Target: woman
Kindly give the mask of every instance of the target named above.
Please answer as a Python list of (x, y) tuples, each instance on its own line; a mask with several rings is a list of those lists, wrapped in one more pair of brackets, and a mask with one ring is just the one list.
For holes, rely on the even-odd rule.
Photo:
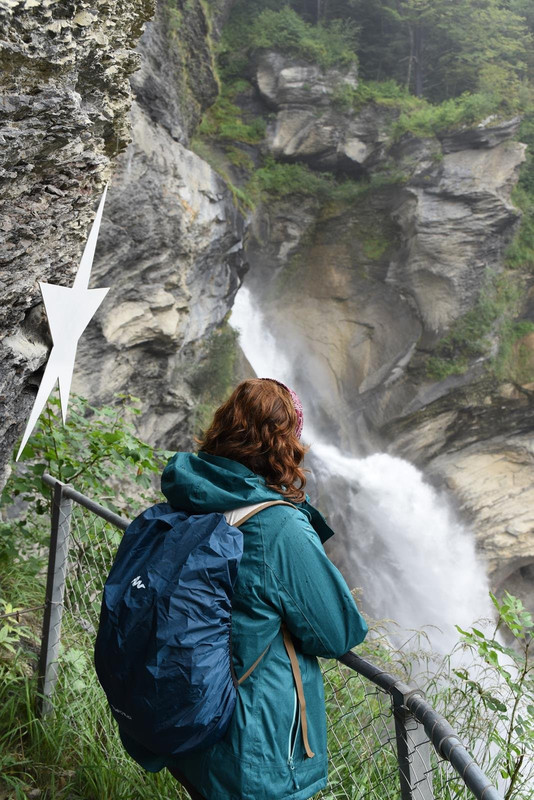
[[(268, 378), (243, 381), (219, 409), (200, 443), (199, 454), (177, 453), (166, 466), (162, 478), (162, 491), (175, 508), (196, 513), (223, 511), (232, 525), (257, 504), (282, 499), (294, 505), (272, 505), (243, 523), (244, 550), (232, 601), (233, 664), (238, 677), (268, 648), (255, 670), (239, 688), (237, 704), (230, 726), (223, 739), (211, 747), (167, 762), (167, 766), (196, 800), (306, 800), (327, 785), (326, 720), (322, 677), (316, 657), (337, 658), (362, 641), (368, 630), (341, 575), (325, 555), (322, 544), (332, 533), (322, 516), (306, 501), (304, 471), (299, 467), (306, 450), (299, 440), (302, 428), (302, 408), (295, 394), (282, 384)], [(286, 625), (296, 648), (306, 704), (303, 716), (281, 624)]]

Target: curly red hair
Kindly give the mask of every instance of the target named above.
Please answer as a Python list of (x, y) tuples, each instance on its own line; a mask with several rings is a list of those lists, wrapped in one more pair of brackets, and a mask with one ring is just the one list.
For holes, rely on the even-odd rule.
[(197, 442), (201, 451), (235, 460), (245, 465), (252, 471), (264, 477), (266, 484), (289, 500), (301, 503), (305, 498), (306, 476), (299, 466), (308, 448), (302, 445), (296, 435), (298, 420), (291, 395), (286, 388), (273, 380), (249, 379), (240, 383), (225, 403), (218, 408), (209, 427)]

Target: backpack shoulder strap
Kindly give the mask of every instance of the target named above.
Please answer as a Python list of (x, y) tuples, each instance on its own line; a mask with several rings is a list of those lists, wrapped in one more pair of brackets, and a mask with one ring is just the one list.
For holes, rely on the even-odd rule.
[(286, 501), (280, 500), (275, 501), (269, 501), (259, 504), (251, 510), (243, 517), (234, 523), (234, 527), (238, 527), (247, 521), (262, 510), (268, 507), (276, 505), (285, 505), (296, 509), (296, 506)]

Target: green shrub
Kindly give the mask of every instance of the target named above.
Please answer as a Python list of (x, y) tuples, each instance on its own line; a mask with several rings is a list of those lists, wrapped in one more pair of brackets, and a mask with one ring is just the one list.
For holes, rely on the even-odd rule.
[(314, 198), (321, 204), (330, 204), (349, 205), (369, 191), (404, 181), (405, 176), (397, 172), (378, 174), (367, 180), (356, 180), (349, 178), (338, 180), (330, 172), (318, 172), (301, 163), (291, 163), (277, 162), (270, 156), (265, 159), (263, 166), (256, 170), (247, 187), (249, 193), (257, 199), (265, 197), (269, 200), (281, 199), (293, 195), (301, 195)]
[(278, 11), (269, 9), (262, 11), (253, 23), (250, 36), (250, 47), (272, 49), (284, 52), (290, 52), (312, 63), (316, 63), (325, 68), (336, 66), (349, 66), (357, 62), (356, 48), (357, 28), (350, 20), (334, 20), (328, 24), (311, 25), (288, 6)]
[(294, 194), (299, 194), (316, 197), (318, 199), (324, 199), (331, 189), (333, 182), (332, 176), (328, 173), (322, 173), (313, 171), (307, 166), (300, 163), (283, 163), (277, 162), (271, 157), (267, 157), (263, 166), (257, 169), (251, 181), (250, 186), (252, 193), (267, 195), (272, 198), (281, 198)]
[(514, 321), (508, 320), (502, 324), (500, 335), (499, 350), (492, 364), (493, 371), (500, 380), (510, 380), (518, 384), (522, 384), (534, 382), (534, 351), (524, 345), (520, 340), (534, 332), (534, 323), (527, 320)]
[(446, 100), (438, 105), (434, 105), (425, 100), (421, 100), (408, 109), (402, 109), (399, 117), (392, 127), (392, 135), (396, 139), (408, 132), (421, 137), (433, 136), (441, 132), (475, 124), (485, 118), (502, 110), (502, 100), (497, 94), (487, 93), (470, 94), (466, 92), (459, 97)]
[[(461, 640), (471, 660), (482, 662), (482, 670), (469, 667), (455, 669), (454, 674), (462, 681), (455, 698), (449, 694), (448, 700), (461, 707), (465, 705), (465, 700), (476, 698), (476, 709), (464, 722), (464, 732), (468, 740), (474, 740), (477, 732), (485, 737), (486, 747), (480, 751), (484, 759), (481, 765), (494, 780), (499, 776), (506, 781), (505, 797), (509, 800), (530, 800), (534, 774), (534, 666), (532, 649), (534, 621), (519, 599), (506, 592), (500, 601), (490, 592), (490, 596), (498, 614), (497, 622), (493, 633), (489, 635), (476, 627), (466, 631), (456, 626), (461, 635)], [(480, 717), (485, 717), (488, 723), (482, 728), (480, 724)], [(506, 637), (498, 636), (498, 630), (506, 632)], [(463, 696), (463, 702), (457, 702)]]
[(414, 96), (403, 86), (391, 79), (381, 82), (360, 80), (356, 88), (346, 85), (337, 87), (333, 95), (333, 104), (344, 111), (352, 110), (359, 111), (367, 102), (397, 110), (399, 114), (391, 127), (391, 135), (394, 141), (407, 132), (419, 137), (432, 137), (445, 131), (475, 124), (493, 114), (501, 116), (520, 109), (519, 101), (512, 104), (512, 109), (497, 92), (464, 93), (459, 97), (449, 99), (437, 104), (433, 104), (424, 98)]
[(504, 274), (490, 278), (475, 307), (454, 322), (449, 332), (436, 346), (433, 354), (427, 361), (427, 373), (432, 379), (440, 380), (451, 374), (460, 374), (466, 371), (472, 359), (489, 354), (491, 347), (490, 334), (502, 334), (503, 327), (518, 313), (522, 292), (521, 285), (508, 274)]
[(241, 109), (233, 101), (234, 89), (225, 87), (214, 104), (205, 113), (197, 130), (197, 135), (208, 139), (212, 139), (241, 142), (251, 144), (258, 144), (265, 137), (265, 121), (259, 116), (248, 122), (243, 121)]
[(157, 451), (137, 437), (129, 415), (140, 415), (140, 399), (127, 395), (117, 395), (115, 406), (92, 407), (82, 396), (70, 395), (67, 425), (63, 426), (59, 396), (52, 396), (33, 433), (23, 451), (21, 464), (15, 468), (1, 495), (2, 506), (9, 505), (16, 497), (32, 504), (32, 515), (49, 514), (49, 504), (42, 499), (42, 491), (48, 498), (50, 490), (42, 484), (41, 475), (46, 472), (66, 483), (73, 483), (79, 491), (90, 495), (118, 513), (122, 509), (116, 504), (112, 482), (118, 478), (135, 493), (133, 497), (124, 492), (119, 505), (130, 510), (146, 505), (151, 496), (145, 493), (152, 487), (152, 476), (160, 470), (171, 453), (164, 451)]

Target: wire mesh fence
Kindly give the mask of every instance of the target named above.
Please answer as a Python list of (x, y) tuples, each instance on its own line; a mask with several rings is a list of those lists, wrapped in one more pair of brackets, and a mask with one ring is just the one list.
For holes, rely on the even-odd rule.
[[(323, 661), (323, 668), (328, 724), (329, 771), (329, 786), (317, 795), (322, 800), (453, 800), (476, 797), (486, 800), (500, 800), (500, 796), (473, 761), (450, 726), (419, 697), (420, 693), (352, 654), (346, 654), (347, 663)], [(47, 475), (47, 481), (54, 489), (52, 536), (40, 663), (42, 709), (44, 714), (51, 709), (50, 699), (56, 685), (72, 692), (84, 687), (89, 670), (93, 676), (92, 654), (98, 623), (103, 586), (127, 522)], [(102, 713), (106, 713), (106, 701), (101, 693)]]
[[(441, 758), (433, 747), (421, 723), (401, 709), (404, 717), (400, 726), (393, 698), (388, 691), (373, 684), (353, 669), (338, 662), (328, 661), (323, 664), (328, 721), (328, 739), (330, 770), (328, 787), (318, 796), (324, 800), (396, 800), (400, 797), (408, 796), (418, 800), (437, 798), (441, 800), (467, 800), (474, 796), (447, 759)], [(403, 741), (407, 761), (404, 766), (399, 763), (399, 738)]]
[(329, 774), (329, 786), (318, 796), (324, 800), (341, 800), (368, 797), (383, 800), (398, 800), (401, 793), (397, 759), (395, 725), (390, 694), (374, 685), (346, 666), (335, 662), (323, 662), (323, 671), (328, 724)]

